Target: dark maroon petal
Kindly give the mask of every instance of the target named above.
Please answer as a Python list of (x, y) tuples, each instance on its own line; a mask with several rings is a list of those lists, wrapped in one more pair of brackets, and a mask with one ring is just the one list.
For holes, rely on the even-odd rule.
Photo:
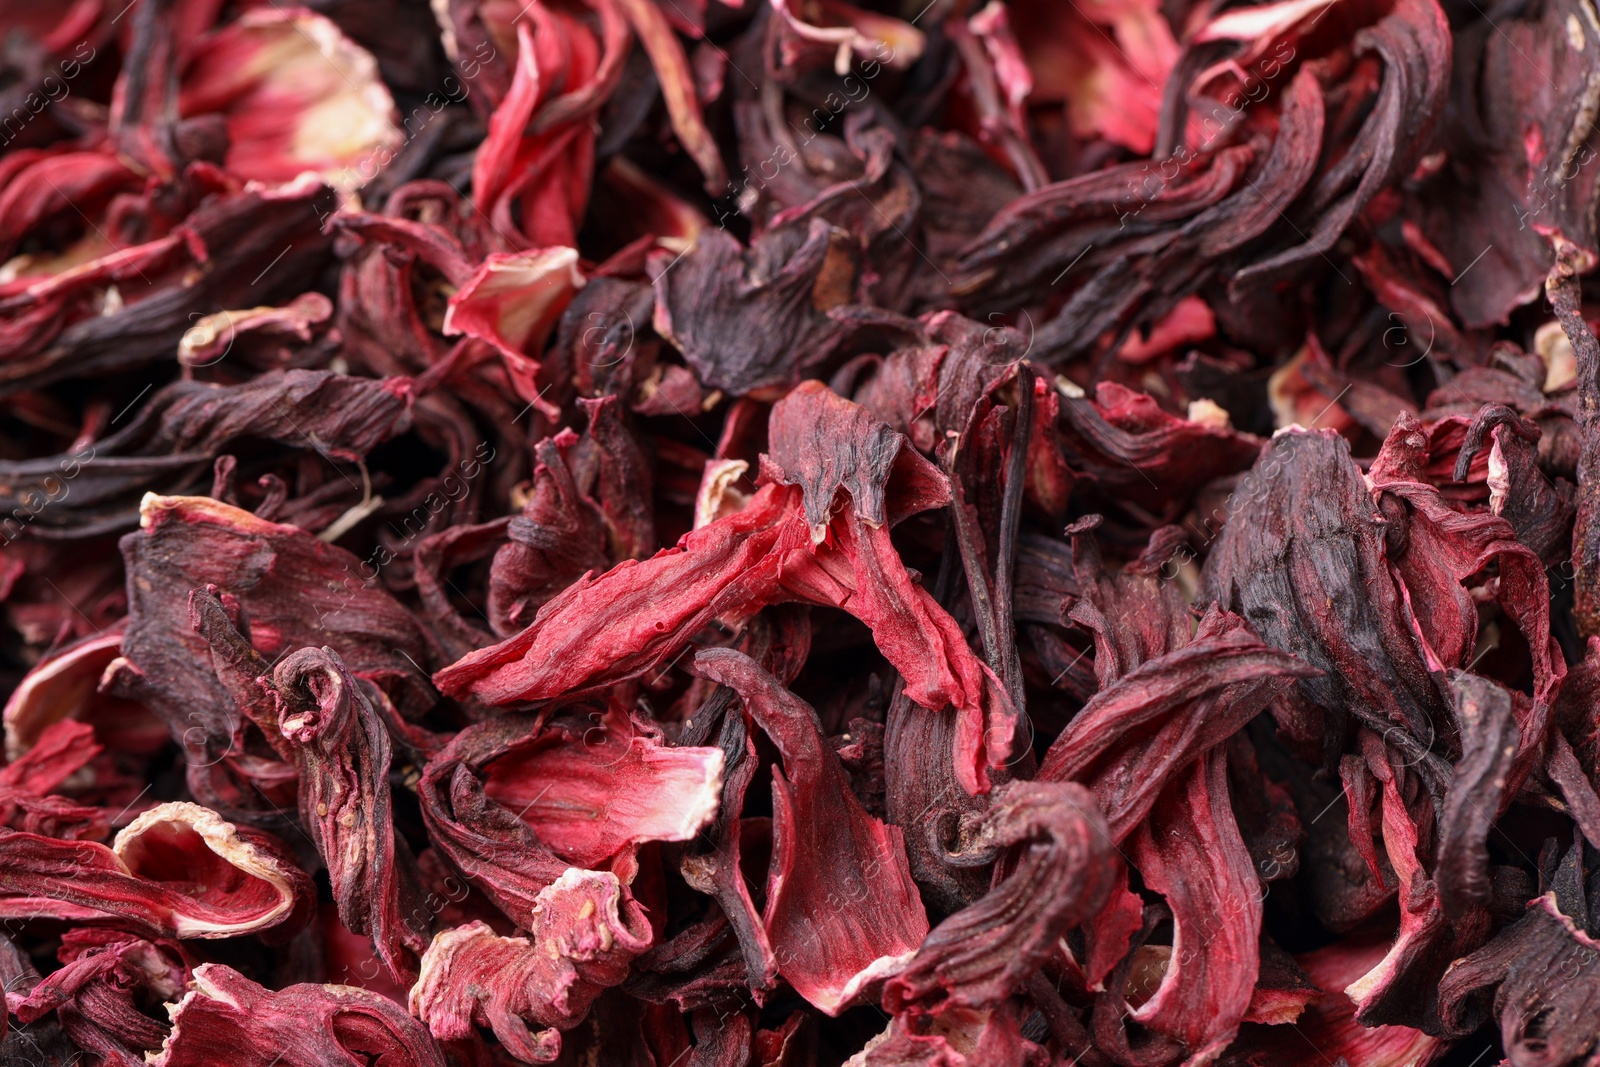
[(902, 691), (889, 705), (885, 737), (886, 821), (903, 830), (910, 869), (929, 904), (945, 912), (956, 911), (979, 899), (989, 889), (989, 872), (983, 867), (964, 867), (953, 862), (961, 816), (984, 810), (985, 797), (970, 795), (962, 783), (956, 760), (960, 752), (958, 715), (953, 708), (934, 713), (918, 706)]
[(826, 313), (829, 307), (845, 302), (831, 291), (839, 274), (847, 282), (855, 273), (853, 242), (822, 219), (811, 219), (808, 225), (792, 225), (769, 233), (746, 250), (727, 232), (707, 230), (680, 263), (667, 270), (665, 259), (656, 276), (655, 330), (674, 344), (703, 383), (711, 387), (744, 393), (797, 384), (812, 361), (822, 356), (843, 330)]
[(526, 927), (539, 894), (566, 872), (568, 865), (543, 844), (517, 813), (488, 798), (482, 778), (483, 767), (497, 756), (535, 738), (542, 721), (533, 717), (509, 716), (461, 732), (444, 750), (429, 760), (418, 789), (420, 806), (434, 847), (460, 872), (489, 897), (517, 926)]
[(530, 623), (543, 605), (587, 572), (603, 570), (610, 561), (602, 546), (601, 515), (577, 484), (567, 454), (577, 442), (569, 438), (541, 441), (535, 448), (537, 465), (528, 501), (507, 528), (508, 542), (496, 551), (490, 582), (488, 613), (502, 637)]
[[(1490, 1017), (1496, 1020), (1512, 1064), (1577, 1063), (1592, 1055), (1600, 1036), (1600, 948), (1586, 926), (1561, 912), (1552, 892), (1533, 900), (1526, 915), (1480, 950), (1454, 962), (1440, 983), (1441, 1013), (1453, 1034)], [(1488, 991), (1495, 990), (1490, 1010)]]
[[(908, 514), (942, 505), (949, 500), (948, 488), (939, 472), (908, 445), (907, 439), (873, 416), (867, 409), (842, 399), (818, 382), (805, 382), (774, 407), (769, 423), (771, 475), (775, 480), (802, 488), (802, 508), (814, 542), (822, 541), (838, 505), (839, 493), (847, 494), (857, 517), (869, 526), (880, 527)], [(900, 499), (896, 515), (890, 516), (888, 499), (892, 478), (896, 476)]]
[(724, 773), (718, 814), (706, 833), (713, 845), (712, 851), (687, 854), (679, 864), (687, 882), (716, 899), (728, 924), (734, 929), (744, 959), (750, 987), (757, 998), (775, 985), (779, 967), (762, 916), (743, 869), (744, 826), (740, 816), (745, 807), (747, 791), (760, 768), (754, 735), (735, 705), (736, 697), (731, 689), (722, 688), (697, 710), (689, 728), (695, 730), (694, 736), (715, 740), (724, 757)]
[[(1417, 480), (1427, 445), (1419, 424), (1408, 416), (1400, 418), (1375, 460), (1368, 479), (1379, 507), (1397, 528), (1386, 532), (1386, 550), (1396, 572), (1396, 579), (1431, 665), (1464, 666), (1472, 653), (1477, 632), (1476, 605), (1462, 583), (1493, 565), (1499, 577), (1497, 596), (1505, 615), (1521, 630), (1531, 653), (1537, 700), (1548, 703), (1560, 669), (1560, 656), (1553, 654), (1549, 628), (1548, 585), (1542, 564), (1535, 553), (1517, 540), (1511, 523), (1491, 514), (1463, 513), (1449, 506), (1438, 490)], [(1384, 502), (1387, 493), (1404, 501), (1404, 511), (1391, 511)]]
[[(1482, 943), (1489, 931), (1490, 916), (1486, 909), (1472, 902), (1470, 895), (1457, 892), (1457, 902), (1465, 906), (1457, 916), (1447, 916), (1441, 905), (1439, 884), (1420, 858), (1433, 852), (1436, 834), (1431, 798), (1419, 786), (1420, 776), (1407, 760), (1376, 735), (1363, 730), (1360, 739), (1364, 772), (1380, 784), (1382, 845), (1399, 885), (1400, 924), (1386, 955), (1343, 991), (1357, 1006), (1357, 1020), (1366, 1026), (1408, 1019), (1429, 1021), (1438, 1008), (1435, 1002), (1438, 979), (1454, 959)], [(1463, 873), (1451, 870), (1450, 876), (1461, 882)]]
[(1050, 955), (1065, 932), (1093, 915), (1109, 897), (1115, 874), (1114, 847), (1093, 797), (1082, 786), (1013, 782), (997, 790), (978, 824), (963, 833), (974, 850), (1015, 848), (1005, 879), (985, 897), (941, 922), (928, 936), (914, 958), (885, 986), (884, 1006), (897, 1014), (908, 1009), (938, 1012), (960, 1008), (993, 1009)]
[(277, 706), (277, 728), (298, 765), (301, 822), (307, 827), (327, 866), (341, 921), (354, 933), (371, 933), (380, 958), (396, 980), (415, 975), (407, 950), (418, 954), (426, 947), (428, 931), (415, 921), (417, 890), (409, 874), (410, 852), (394, 832), (389, 777), (392, 748), (389, 733), (373, 704), (386, 699), (372, 685), (350, 675), (337, 655), (325, 648), (299, 650), (282, 659), (272, 673), (270, 686), (261, 680)]
[[(1600, 39), (1592, 30), (1572, 37), (1566, 23), (1567, 5), (1557, 4), (1501, 22), (1504, 35), (1496, 34), (1479, 48), (1457, 48), (1455, 65), (1459, 75), (1471, 79), (1486, 106), (1473, 136), (1479, 151), (1452, 154), (1455, 180), (1435, 184), (1436, 195), (1418, 198), (1418, 223), (1462, 277), (1449, 291), (1451, 306), (1465, 325), (1475, 327), (1503, 321), (1514, 309), (1534, 298), (1553, 260), (1548, 235), (1554, 232), (1593, 255), (1598, 251), (1590, 208), (1595, 193), (1590, 186), (1565, 178), (1589, 150), (1585, 142), (1567, 142), (1578, 100), (1560, 88), (1593, 76), (1595, 56), (1572, 42)], [(1481, 274), (1463, 269), (1485, 246), (1477, 237), (1491, 233), (1498, 237)], [(1533, 84), (1524, 83), (1514, 72), (1532, 62), (1545, 75)], [(1531, 154), (1525, 149), (1531, 136), (1545, 147)]]
[(1103, 690), (1123, 675), (1143, 664), (1188, 643), (1192, 624), (1176, 583), (1163, 579), (1163, 567), (1182, 532), (1171, 526), (1158, 532), (1144, 558), (1110, 576), (1104, 571), (1099, 550), (1091, 532), (1100, 520), (1093, 515), (1070, 527), (1076, 596), (1062, 602), (1066, 620), (1093, 634), (1095, 643), (1094, 669)]
[(1455, 714), (1463, 750), (1440, 821), (1436, 876), (1442, 910), (1453, 916), (1467, 913), (1471, 906), (1487, 906), (1492, 899), (1487, 838), (1493, 820), (1507, 804), (1503, 792), (1518, 745), (1518, 733), (1510, 695), (1493, 681), (1461, 672), (1453, 672), (1451, 681), (1455, 692)]
[[(12, 353), (0, 375), (0, 383), (9, 389), (32, 388), (68, 377), (171, 362), (183, 335), (201, 319), (222, 309), (246, 307), (300, 291), (298, 280), (326, 261), (331, 242), (319, 232), (318, 210), (331, 211), (332, 191), (314, 180), (209, 196), (186, 218), (183, 231), (106, 249), (92, 263), (37, 278), (20, 278), (0, 290), (0, 331)], [(123, 301), (99, 315), (92, 294), (109, 285), (126, 287), (135, 299)], [(281, 255), (275, 270), (254, 286), (250, 280), (262, 276), (257, 264)], [(43, 173), (34, 179), (47, 187), (54, 178)]]
[(141, 700), (164, 717), (175, 739), (195, 754), (188, 776), (196, 795), (246, 810), (254, 805), (234, 795), (223, 779), (224, 761), (235, 754), (240, 719), (234, 698), (213, 672), (195, 673), (192, 664), (209, 660), (207, 642), (190, 626), (188, 590), (213, 584), (235, 598), (257, 651), (270, 659), (293, 649), (329, 643), (352, 673), (392, 685), (402, 713), (416, 714), (426, 706), (426, 681), (415, 672), (429, 657), (421, 628), (412, 615), (381, 587), (366, 584), (358, 559), (296, 527), (269, 522), (218, 501), (200, 497), (152, 498), (145, 501), (143, 528), (122, 541), (130, 579), (130, 622), (122, 647), (125, 660), (116, 678), (118, 690)]
[(1165, 494), (1186, 493), (1213, 478), (1245, 469), (1261, 453), (1261, 442), (1249, 435), (1172, 416), (1160, 409), (1149, 396), (1108, 383), (1100, 386), (1096, 398), (1072, 397), (1063, 399), (1057, 429), (1060, 448), (1070, 468), (1090, 473), (1098, 480), (1140, 500), (1154, 500)]
[[(1538, 422), (1520, 418), (1507, 405), (1499, 404), (1482, 407), (1467, 430), (1453, 473), (1455, 482), (1470, 481), (1475, 460), (1488, 445), (1484, 476), (1491, 510), (1511, 523), (1518, 539), (1549, 566), (1557, 564), (1563, 556), (1575, 507), (1571, 485), (1564, 479), (1553, 481), (1539, 467), (1539, 444), (1544, 435)], [(1492, 468), (1494, 481), (1488, 484)]]
[[(1212, 609), (1188, 644), (1138, 667), (1101, 691), (1084, 707), (1051, 746), (1039, 768), (1042, 781), (1074, 781), (1089, 786), (1105, 815), (1113, 839), (1121, 842), (1152, 809), (1158, 795), (1187, 762), (1217, 744), (1254, 717), (1291, 679), (1312, 677), (1313, 672), (1294, 657), (1261, 644), (1237, 616)], [(1156, 742), (1142, 741), (1154, 734)]]
[(1330, 432), (1288, 432), (1277, 436), (1235, 493), (1230, 515), (1205, 564), (1207, 590), (1224, 606), (1241, 614), (1268, 644), (1294, 654), (1323, 673), (1296, 683), (1288, 703), (1305, 706), (1306, 723), (1321, 736), (1295, 738), (1302, 745), (1333, 744), (1349, 715), (1381, 733), (1397, 723), (1404, 728), (1389, 739), (1415, 755), (1434, 739), (1433, 723), (1443, 721), (1444, 702), (1389, 572), (1387, 538), (1395, 527), (1385, 522), (1343, 440)]
[(1600, 411), (1600, 343), (1583, 315), (1580, 271), (1593, 267), (1593, 253), (1586, 253), (1566, 241), (1555, 243), (1556, 258), (1546, 278), (1546, 292), (1573, 356), (1577, 391), (1574, 418), (1578, 446), (1575, 465), (1578, 485), (1578, 498), (1573, 537), (1574, 617), (1580, 634), (1586, 638), (1600, 633), (1600, 590), (1595, 568), (1596, 546), (1600, 541), (1600, 479)]

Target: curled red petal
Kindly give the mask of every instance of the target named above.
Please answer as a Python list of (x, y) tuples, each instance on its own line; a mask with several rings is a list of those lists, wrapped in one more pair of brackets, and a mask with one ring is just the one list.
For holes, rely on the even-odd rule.
[(0, 830), (0, 911), (11, 917), (52, 917), (77, 921), (115, 921), (154, 936), (189, 938), (222, 938), (263, 931), (286, 924), (291, 930), (308, 920), (313, 901), (310, 878), (288, 858), (282, 844), (262, 833), (235, 827), (207, 809), (191, 803), (169, 801), (146, 812), (119, 833), (112, 848), (92, 842), (66, 842), (29, 833)]
[(832, 1016), (845, 1008), (871, 984), (901, 969), (929, 929), (925, 911), (911, 876), (900, 830), (869, 816), (851, 791), (848, 776), (833, 750), (825, 744), (815, 712), (746, 655), (730, 649), (712, 649), (696, 656), (697, 672), (738, 692), (750, 717), (768, 734), (783, 756), (783, 769), (773, 772), (773, 848), (763, 920), (781, 975), (806, 999)]

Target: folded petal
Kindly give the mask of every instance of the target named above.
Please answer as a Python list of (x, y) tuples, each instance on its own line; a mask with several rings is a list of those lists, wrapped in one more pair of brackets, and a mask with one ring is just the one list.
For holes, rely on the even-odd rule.
[(1600, 942), (1595, 939), (1593, 925), (1581, 904), (1585, 893), (1577, 881), (1591, 865), (1582, 862), (1583, 845), (1575, 844), (1562, 864), (1571, 881), (1531, 901), (1525, 914), (1482, 948), (1452, 963), (1439, 984), (1440, 1013), (1447, 1033), (1461, 1036), (1491, 1017), (1495, 1018), (1512, 1065), (1590, 1063), (1600, 1036)]
[(1212, 608), (1189, 644), (1136, 667), (1093, 697), (1052, 744), (1040, 766), (1039, 781), (1076, 782), (1089, 786), (1105, 816), (1113, 840), (1120, 842), (1152, 811), (1158, 795), (1188, 763), (1244, 726), (1293, 680), (1311, 677), (1314, 672), (1295, 657), (1275, 650), (1256, 639), (1238, 616)]
[(404, 1008), (383, 996), (350, 986), (301, 984), (275, 991), (261, 986), (229, 967), (213, 962), (195, 968), (189, 990), (169, 1009), (173, 1027), (160, 1052), (148, 1058), (149, 1067), (211, 1067), (222, 1062), (242, 1067), (270, 1067), (274, 1064), (324, 1064), (369, 1062), (400, 1067), (445, 1067), (445, 1056), (424, 1025), (407, 1014)]
[(717, 748), (667, 746), (657, 728), (617, 708), (592, 713), (584, 723), (557, 721), (483, 765), (485, 796), (518, 813), (547, 847), (573, 865), (595, 870), (615, 861), (614, 869), (630, 880), (635, 851), (647, 841), (689, 841), (716, 816), (722, 783), (723, 752)]
[(1210, 1063), (1232, 1042), (1250, 1007), (1260, 968), (1259, 946), (1265, 893), (1231, 811), (1223, 751), (1215, 749), (1169, 786), (1170, 804), (1160, 805), (1132, 840), (1134, 861), (1149, 888), (1165, 896), (1173, 916), (1172, 954), (1155, 994), (1131, 1013), (1132, 1019), (1156, 1032), (1182, 1041), (1190, 1065)]
[(747, 656), (731, 649), (711, 649), (696, 656), (697, 672), (738, 692), (751, 719), (773, 740), (783, 758), (783, 770), (773, 769), (773, 848), (763, 920), (782, 976), (809, 1002), (831, 1015), (839, 1014), (873, 983), (901, 969), (929, 930), (925, 911), (910, 873), (900, 830), (869, 816), (849, 788), (849, 779), (833, 750), (826, 744), (815, 712)]
[(386, 684), (401, 714), (419, 715), (434, 702), (415, 665), (431, 659), (419, 621), (380, 585), (367, 583), (361, 560), (297, 527), (273, 522), (210, 498), (149, 496), (144, 501), (142, 529), (120, 542), (129, 576), (130, 615), (116, 691), (139, 698), (164, 718), (175, 739), (192, 753), (188, 778), (196, 797), (249, 809), (249, 798), (237, 797), (222, 776), (235, 749), (242, 721), (233, 696), (213, 671), (194, 671), (194, 663), (209, 661), (209, 646), (190, 621), (188, 595), (194, 588), (214, 585), (235, 599), (254, 649), (269, 659), (302, 647), (329, 645), (352, 674)]
[(1224, 607), (1243, 615), (1268, 644), (1292, 653), (1323, 673), (1297, 682), (1287, 703), (1305, 710), (1294, 728), (1295, 741), (1308, 746), (1336, 745), (1346, 716), (1355, 717), (1380, 734), (1395, 726), (1390, 743), (1408, 745), (1413, 756), (1434, 740), (1434, 724), (1445, 721), (1445, 701), (1403, 607), (1401, 594), (1390, 574), (1386, 525), (1344, 440), (1331, 432), (1290, 430), (1277, 435), (1235, 493), (1228, 518), (1207, 559), (1204, 574), (1207, 592)]
[(133, 1058), (158, 1051), (170, 1030), (140, 1009), (147, 1003), (178, 1000), (190, 978), (189, 962), (180, 946), (170, 941), (150, 941), (117, 932), (80, 928), (65, 932), (59, 955), (63, 964), (26, 994), (8, 993), (9, 1010), (26, 1026), (52, 1012), (59, 1013), (65, 1031), (79, 1046), (117, 1063), (119, 1057)]
[(273, 671), (268, 689), (277, 707), (279, 732), (294, 756), (299, 774), (300, 816), (324, 860), (341, 920), (350, 931), (371, 934), (380, 958), (395, 979), (415, 975), (414, 966), (404, 950), (420, 953), (427, 945), (427, 931), (414, 921), (416, 888), (406, 875), (411, 853), (394, 829), (389, 780), (392, 744), (384, 722), (373, 703), (384, 699), (373, 687), (350, 675), (337, 655), (328, 649), (302, 649), (284, 658)]
[(314, 897), (310, 879), (288, 856), (283, 844), (260, 832), (235, 827), (207, 809), (191, 803), (169, 801), (146, 812), (118, 834), (112, 847), (86, 841), (68, 842), (17, 831), (0, 830), (0, 912), (12, 917), (51, 917), (76, 921), (111, 921), (153, 936), (188, 938), (228, 938), (289, 924), (290, 931), (308, 920)]

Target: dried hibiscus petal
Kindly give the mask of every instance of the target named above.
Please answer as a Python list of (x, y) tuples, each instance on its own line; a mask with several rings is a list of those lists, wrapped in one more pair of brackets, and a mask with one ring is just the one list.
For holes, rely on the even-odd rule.
[(1204, 1062), (1218, 1055), (1234, 1038), (1252, 1002), (1260, 966), (1259, 946), (1264, 894), (1228, 802), (1225, 759), (1221, 750), (1212, 750), (1169, 786), (1172, 803), (1159, 806), (1133, 839), (1132, 859), (1151, 889), (1165, 896), (1173, 918), (1172, 953), (1155, 993), (1130, 1013), (1131, 1018), (1155, 1033), (1181, 1041), (1191, 1059)]
[(344, 36), (333, 22), (308, 10), (255, 9), (195, 45), (194, 60), (183, 77), (177, 106), (184, 117), (214, 113), (225, 116), (228, 134), (227, 168), (249, 178), (282, 182), (310, 170), (335, 185), (353, 189), (369, 181), (378, 169), (377, 155), (391, 156), (402, 140), (392, 98), (378, 74), (372, 55)]
[(530, 938), (501, 937), (480, 922), (437, 934), (422, 961), (421, 975), (410, 993), (410, 1009), (442, 1040), (466, 1037), (475, 1024), (488, 1026), (517, 1059), (532, 1063), (554, 1062), (561, 1050), (560, 1030), (577, 1025), (602, 990), (621, 983), (632, 959), (651, 944), (651, 928), (612, 874), (570, 869), (537, 896), (529, 922)]
[(1594, 1062), (1600, 827), (1600, 343), (1594, 335), (1600, 24), (1581, 0), (1532, 0), (1491, 12), (1437, 0), (1145, 0), (865, 3), (860, 0), (317, 0), (303, 8), (212, 0), (0, 2), (0, 624), (6, 750), (0, 773), (0, 1062), (485, 1067), (531, 1062), (709, 1067), (1253, 1067), (1286, 1062), (1465, 1065), (1496, 1051), (1518, 1067)]
[(147, 1012), (161, 1002), (178, 1000), (190, 977), (189, 962), (177, 942), (152, 941), (113, 931), (81, 929), (65, 933), (60, 956), (64, 967), (52, 973), (26, 994), (8, 993), (8, 1009), (26, 1025), (57, 1011), (67, 1033), (78, 1045), (113, 1062), (138, 1061), (143, 1053), (159, 1051), (169, 1031)]
[(92, 728), (70, 720), (52, 724), (43, 731), (31, 748), (0, 771), (0, 825), (68, 840), (98, 839), (107, 832), (106, 815), (97, 808), (74, 803), (68, 798), (52, 794), (69, 778), (80, 771), (103, 750), (94, 740)]
[[(919, 704), (936, 709), (952, 702), (961, 713), (957, 744), (962, 784), (972, 793), (986, 789), (981, 767), (1002, 765), (1012, 742), (1014, 713), (992, 672), (972, 654), (951, 618), (912, 580), (888, 538), (893, 521), (944, 502), (947, 491), (943, 478), (898, 435), (858, 406), (842, 400), (818, 383), (807, 383), (777, 405), (767, 473), (773, 479), (737, 513), (686, 535), (679, 545), (642, 562), (625, 562), (597, 579), (582, 579), (545, 606), (528, 629), (510, 640), (467, 656), (434, 676), (442, 691), (495, 703), (542, 699), (564, 692), (584, 692), (638, 675), (667, 660), (712, 619), (737, 620), (772, 602), (794, 599), (843, 607), (873, 627), (880, 650), (907, 673), (907, 691)], [(813, 456), (824, 432), (832, 436), (837, 457)], [(649, 623), (615, 611), (619, 603), (637, 605), (651, 617)]]
[(541, 721), (521, 716), (507, 716), (460, 732), (451, 743), (429, 760), (418, 786), (420, 808), (434, 846), (452, 866), (481, 889), (505, 915), (525, 927), (540, 893), (564, 874), (569, 865), (542, 843), (517, 813), (489, 799), (481, 776), (483, 766), (504, 752), (536, 738)]
[(816, 714), (742, 652), (709, 649), (695, 657), (698, 672), (739, 692), (748, 716), (769, 736), (783, 756), (783, 769), (773, 773), (773, 843), (762, 920), (782, 976), (806, 999), (829, 1014), (837, 1014), (873, 983), (902, 969), (928, 930), (926, 916), (909, 871), (899, 830), (869, 816), (850, 790), (848, 779), (834, 752), (824, 744)]
[(409, 875), (410, 852), (394, 831), (388, 778), (392, 747), (387, 727), (373, 705), (382, 694), (363, 692), (364, 683), (350, 675), (336, 654), (327, 649), (303, 649), (282, 659), (271, 675), (270, 692), (278, 713), (277, 729), (297, 764), (302, 818), (325, 861), (342, 923), (355, 933), (371, 932), (381, 958), (396, 979), (413, 971), (403, 951), (422, 952), (427, 932), (408, 919), (415, 914), (416, 889)]
[[(1600, 1037), (1595, 1024), (1600, 997), (1600, 951), (1585, 881), (1592, 866), (1587, 848), (1579, 842), (1568, 851), (1551, 890), (1528, 903), (1525, 915), (1475, 952), (1452, 963), (1439, 986), (1441, 1014), (1450, 1033), (1460, 1034), (1493, 1012), (1512, 1063), (1575, 1063), (1591, 1056)], [(1492, 1009), (1488, 991), (1493, 988)]]
[(1424, 752), (1444, 714), (1443, 696), (1429, 672), (1424, 652), (1402, 606), (1402, 594), (1389, 574), (1387, 540), (1391, 526), (1385, 523), (1342, 439), (1330, 432), (1287, 432), (1276, 437), (1235, 495), (1235, 505), (1206, 563), (1205, 580), (1218, 602), (1241, 614), (1269, 644), (1292, 653), (1323, 673), (1297, 682), (1284, 703), (1292, 736), (1303, 745), (1338, 745), (1347, 718), (1353, 716), (1411, 754)]
[(690, 840), (716, 814), (724, 758), (720, 749), (665, 746), (658, 729), (614, 707), (591, 715), (580, 725), (558, 720), (520, 743), (511, 744), (483, 766), (484, 792), (490, 799), (518, 812), (542, 843), (571, 864), (590, 870), (609, 866), (627, 880), (632, 878), (638, 846), (650, 841)]
[(154, 936), (189, 938), (232, 937), (286, 925), (292, 930), (307, 921), (313, 900), (310, 881), (277, 840), (257, 831), (234, 827), (209, 810), (190, 803), (170, 802), (151, 809), (118, 833), (112, 847), (88, 841), (71, 842), (13, 830), (0, 830), (0, 911), (11, 917), (52, 917), (76, 921), (115, 920)]
[(1017, 1010), (1009, 1004), (993, 1012), (955, 1009), (934, 1018), (931, 1026), (912, 1029), (900, 1016), (847, 1062), (847, 1067), (910, 1067), (923, 1064), (939, 1064), (951, 1067), (977, 1067), (981, 1064), (997, 1067), (1024, 1067), (1040, 1061), (1042, 1050), (1023, 1036)]
[[(1154, 807), (1157, 795), (1189, 759), (1196, 758), (1245, 724), (1292, 681), (1313, 674), (1303, 663), (1258, 641), (1239, 617), (1213, 609), (1202, 621), (1187, 644), (1139, 666), (1105, 687), (1084, 707), (1051, 746), (1039, 768), (1041, 781), (1075, 781), (1089, 786), (1104, 813), (1113, 839), (1120, 842)], [(1154, 733), (1155, 743), (1142, 742)]]
[(357, 577), (358, 559), (296, 527), (270, 522), (209, 498), (149, 498), (144, 502), (142, 530), (123, 539), (123, 549), (131, 577), (130, 623), (111, 677), (119, 693), (137, 698), (165, 718), (175, 739), (196, 754), (188, 775), (196, 796), (216, 799), (241, 816), (255, 805), (224, 780), (228, 757), (236, 755), (241, 721), (233, 699), (214, 672), (194, 672), (192, 663), (209, 661), (206, 641), (194, 632), (189, 619), (188, 590), (214, 584), (237, 599), (255, 648), (268, 657), (328, 640), (351, 672), (393, 684), (403, 713), (424, 706), (425, 681), (416, 674), (415, 662), (429, 658), (419, 622), (382, 588), (367, 585)]
[(908, 965), (885, 986), (885, 1007), (898, 1013), (926, 998), (936, 1013), (955, 1008), (981, 1009), (997, 1007), (1024, 976), (1038, 968), (1065, 932), (1097, 911), (1111, 890), (1116, 869), (1111, 859), (1112, 843), (1092, 796), (1080, 786), (1014, 782), (997, 790), (979, 825), (967, 833), (974, 849), (1017, 847), (1014, 867), (988, 896), (951, 916), (933, 930)]
[(854, 274), (853, 256), (842, 234), (820, 218), (805, 226), (793, 225), (765, 235), (745, 250), (732, 235), (716, 230), (704, 232), (680, 265), (656, 275), (655, 330), (681, 350), (687, 363), (708, 386), (744, 393), (797, 383), (808, 366), (799, 360), (807, 353), (822, 354), (843, 331), (826, 313), (829, 306), (817, 303), (833, 273)]
[(96, 739), (120, 751), (149, 753), (159, 749), (169, 737), (165, 725), (141, 705), (96, 692), (105, 668), (119, 656), (122, 637), (120, 627), (109, 632), (85, 638), (59, 649), (39, 661), (17, 685), (5, 706), (4, 719), (7, 759), (15, 761), (36, 745), (47, 728), (66, 719), (89, 723)]
[(348, 986), (301, 984), (273, 992), (222, 964), (208, 963), (196, 967), (188, 989), (171, 1010), (172, 1029), (159, 1053), (148, 1058), (153, 1067), (197, 1067), (224, 1061), (254, 1067), (267, 1067), (274, 1063), (313, 1064), (367, 1061), (405, 1067), (445, 1067), (444, 1054), (422, 1025), (399, 1005), (379, 995)]

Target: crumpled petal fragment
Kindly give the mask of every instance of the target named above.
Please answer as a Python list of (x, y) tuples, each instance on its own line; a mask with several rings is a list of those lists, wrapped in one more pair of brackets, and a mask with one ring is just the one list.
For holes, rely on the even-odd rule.
[(604, 989), (621, 983), (632, 959), (651, 945), (649, 923), (612, 874), (572, 868), (541, 892), (534, 906), (529, 937), (501, 937), (480, 921), (438, 934), (423, 957), (421, 975), (410, 993), (410, 1009), (440, 1040), (457, 1040), (470, 1035), (475, 1025), (488, 1026), (515, 1057), (529, 1063), (552, 1063), (561, 1050), (559, 1030), (575, 1027)]

